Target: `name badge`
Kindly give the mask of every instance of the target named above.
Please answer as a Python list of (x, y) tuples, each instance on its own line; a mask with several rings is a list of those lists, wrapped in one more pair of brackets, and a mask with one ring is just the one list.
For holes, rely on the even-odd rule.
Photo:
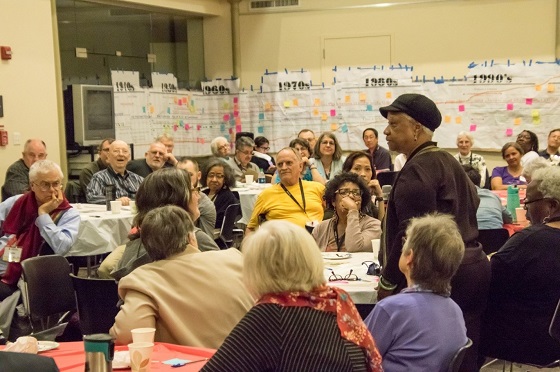
[(22, 253), (22, 248), (20, 247), (5, 247), (4, 251), (3, 260), (3, 261), (8, 262), (13, 262), (17, 263), (20, 262)]

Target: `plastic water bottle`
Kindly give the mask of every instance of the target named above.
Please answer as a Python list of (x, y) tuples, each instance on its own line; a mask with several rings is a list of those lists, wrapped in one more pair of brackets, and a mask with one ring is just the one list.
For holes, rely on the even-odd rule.
[(259, 168), (258, 179), (258, 183), (261, 184), (265, 184), (266, 182), (266, 178), (262, 168)]
[(114, 185), (113, 184), (109, 184), (105, 186), (105, 191), (106, 209), (107, 211), (111, 211), (111, 206), (110, 202), (114, 200), (115, 200), (116, 189)]
[(507, 209), (511, 214), (513, 218), (513, 219), (516, 223), (516, 208), (519, 208), (520, 206), (519, 190), (517, 186), (511, 185), (509, 185), (507, 191)]

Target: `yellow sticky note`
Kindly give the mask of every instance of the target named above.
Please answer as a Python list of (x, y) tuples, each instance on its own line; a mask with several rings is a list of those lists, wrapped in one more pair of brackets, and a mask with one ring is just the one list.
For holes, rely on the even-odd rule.
[(448, 124), (451, 122), (451, 116), (447, 115), (445, 115), (444, 118), (444, 122)]
[(195, 113), (195, 111), (196, 111), (194, 106), (190, 106), (189, 109), (191, 113)]
[(331, 131), (336, 131), (338, 129), (338, 125), (335, 123), (331, 123)]
[(462, 117), (456, 117), (455, 119), (455, 123), (457, 124), (461, 124), (462, 122)]
[(313, 115), (316, 116), (320, 115), (319, 114), (319, 110), (318, 109), (314, 109), (313, 111)]
[(537, 91), (541, 91), (541, 85), (537, 85), (539, 84), (535, 85), (535, 90)]
[(290, 102), (292, 101), (286, 100), (283, 104), (285, 108), (287, 108), (291, 107), (292, 103)]
[(547, 92), (554, 92), (555, 90), (555, 85), (553, 84), (548, 84), (547, 87)]
[(293, 101), (293, 106), (299, 106), (299, 104), (298, 99), (293, 99), (292, 103)]
[(321, 104), (321, 100), (319, 98), (315, 98), (314, 100), (314, 104), (315, 106), (319, 106)]
[(265, 102), (265, 103), (264, 107), (266, 111), (270, 111), (272, 108), (272, 106), (270, 102)]
[(391, 97), (392, 99), (392, 92), (386, 92), (386, 98), (390, 99)]
[(522, 121), (521, 118), (515, 118), (514, 121), (514, 125), (521, 125)]
[(351, 97), (350, 95), (346, 95), (345, 98), (345, 103), (350, 103), (351, 101)]
[(539, 110), (532, 110), (531, 116), (532, 114), (532, 120), (533, 124), (539, 124), (541, 123), (540, 114)]
[(361, 102), (365, 102), (367, 97), (366, 98), (366, 94), (364, 93), (360, 93), (359, 95), (359, 99)]
[(321, 116), (321, 120), (323, 121), (327, 121), (328, 117), (328, 116), (326, 113), (322, 113)]

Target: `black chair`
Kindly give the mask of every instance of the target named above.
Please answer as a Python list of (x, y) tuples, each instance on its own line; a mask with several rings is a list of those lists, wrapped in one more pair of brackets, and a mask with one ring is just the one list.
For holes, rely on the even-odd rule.
[[(32, 331), (31, 335), (40, 340), (52, 340), (66, 328), (67, 321), (75, 311), (76, 305), (73, 285), (69, 276), (71, 272), (71, 266), (64, 257), (57, 255), (31, 257), (22, 262), (22, 277), (25, 284), (25, 299), (27, 303), (30, 324)], [(54, 322), (50, 319), (56, 316), (58, 320)]]
[(219, 236), (216, 240), (221, 249), (226, 249), (232, 247), (234, 242), (234, 236), (237, 234), (243, 234), (243, 230), (235, 228), (235, 224), (239, 214), (240, 210), (240, 204), (230, 204), (226, 209)]
[(79, 183), (73, 180), (69, 180), (66, 185), (64, 192), (65, 196), (70, 203), (87, 203), (86, 196)]
[(505, 243), (509, 238), (509, 231), (503, 227), (499, 229), (479, 230), (478, 241), (482, 244), (483, 250), (487, 255), (498, 251)]
[(458, 372), (459, 370), (465, 355), (468, 349), (472, 346), (473, 342), (470, 338), (467, 338), (467, 343), (458, 350), (452, 359), (448, 369), (448, 372)]
[(377, 174), (377, 178), (381, 186), (387, 185), (391, 185), (392, 186), (395, 180), (398, 173), (397, 171), (388, 171), (386, 172), (381, 172)]
[(84, 278), (70, 275), (75, 291), (81, 331), (85, 335), (100, 333), (108, 333), (112, 325), (119, 310), (117, 304), (119, 300), (118, 291), (118, 286), (115, 280), (111, 279), (106, 279)]

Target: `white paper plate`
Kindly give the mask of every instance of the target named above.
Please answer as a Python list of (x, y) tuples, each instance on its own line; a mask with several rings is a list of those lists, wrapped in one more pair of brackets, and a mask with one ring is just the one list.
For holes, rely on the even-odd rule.
[(38, 351), (39, 353), (54, 349), (58, 348), (59, 347), (59, 343), (51, 341), (38, 341)]
[(130, 356), (129, 351), (115, 351), (112, 363), (112, 369), (114, 370), (125, 369), (129, 369), (130, 367)]
[(338, 260), (349, 259), (351, 256), (351, 254), (347, 252), (322, 252), (322, 255), (323, 259), (332, 260)]

